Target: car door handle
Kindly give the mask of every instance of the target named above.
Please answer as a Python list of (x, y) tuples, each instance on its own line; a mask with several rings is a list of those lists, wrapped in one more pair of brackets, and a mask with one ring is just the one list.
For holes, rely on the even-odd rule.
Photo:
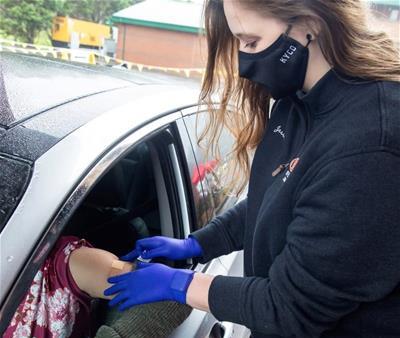
[(213, 327), (209, 336), (209, 338), (232, 338), (234, 332), (233, 325), (232, 323), (224, 322), (217, 322)]
[(220, 323), (223, 333), (223, 338), (229, 338), (233, 337), (234, 331), (234, 327), (232, 323), (226, 322), (222, 322), (224, 323)]

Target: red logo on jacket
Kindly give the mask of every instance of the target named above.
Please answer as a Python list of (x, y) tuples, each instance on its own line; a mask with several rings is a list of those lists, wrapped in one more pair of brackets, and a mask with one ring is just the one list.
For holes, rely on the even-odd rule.
[(298, 156), (297, 158), (295, 158), (292, 160), (291, 161), (289, 165), (289, 171), (292, 172), (299, 161), (299, 160)]

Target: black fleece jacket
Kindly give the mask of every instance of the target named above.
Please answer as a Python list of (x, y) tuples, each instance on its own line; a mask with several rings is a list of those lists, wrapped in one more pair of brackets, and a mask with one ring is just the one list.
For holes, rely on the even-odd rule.
[[(232, 208), (213, 218), (207, 226), (192, 233), (201, 245), (204, 254), (199, 261), (204, 263), (215, 257), (244, 249), (244, 277), (216, 276), (211, 285), (208, 298), (211, 313), (219, 320), (243, 324), (252, 330), (254, 338), (277, 337), (400, 337), (400, 83), (392, 81), (368, 81), (345, 75), (331, 68), (307, 93), (298, 90), (294, 95), (276, 101), (262, 139), (255, 152), (252, 164), (247, 197)], [(281, 164), (285, 164), (283, 170), (274, 171)]]

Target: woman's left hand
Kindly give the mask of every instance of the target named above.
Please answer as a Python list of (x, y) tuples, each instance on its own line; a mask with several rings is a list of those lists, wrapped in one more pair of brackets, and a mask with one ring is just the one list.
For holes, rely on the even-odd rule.
[(108, 282), (115, 284), (104, 291), (105, 296), (117, 294), (109, 303), (109, 306), (114, 306), (120, 304), (118, 309), (122, 311), (136, 305), (161, 301), (172, 300), (186, 305), (186, 296), (187, 290), (193, 278), (194, 271), (186, 269), (175, 269), (159, 263), (146, 263), (138, 262), (137, 266), (137, 270), (108, 278)]

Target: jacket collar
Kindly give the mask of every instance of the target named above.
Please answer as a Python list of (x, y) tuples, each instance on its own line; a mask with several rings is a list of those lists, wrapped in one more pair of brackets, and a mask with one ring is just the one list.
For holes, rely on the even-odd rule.
[(321, 115), (333, 110), (343, 99), (350, 88), (357, 84), (365, 83), (370, 81), (359, 78), (346, 75), (334, 68), (332, 68), (322, 76), (307, 93), (299, 90), (290, 97), (295, 101), (301, 103), (309, 108), (312, 116), (316, 116)]

